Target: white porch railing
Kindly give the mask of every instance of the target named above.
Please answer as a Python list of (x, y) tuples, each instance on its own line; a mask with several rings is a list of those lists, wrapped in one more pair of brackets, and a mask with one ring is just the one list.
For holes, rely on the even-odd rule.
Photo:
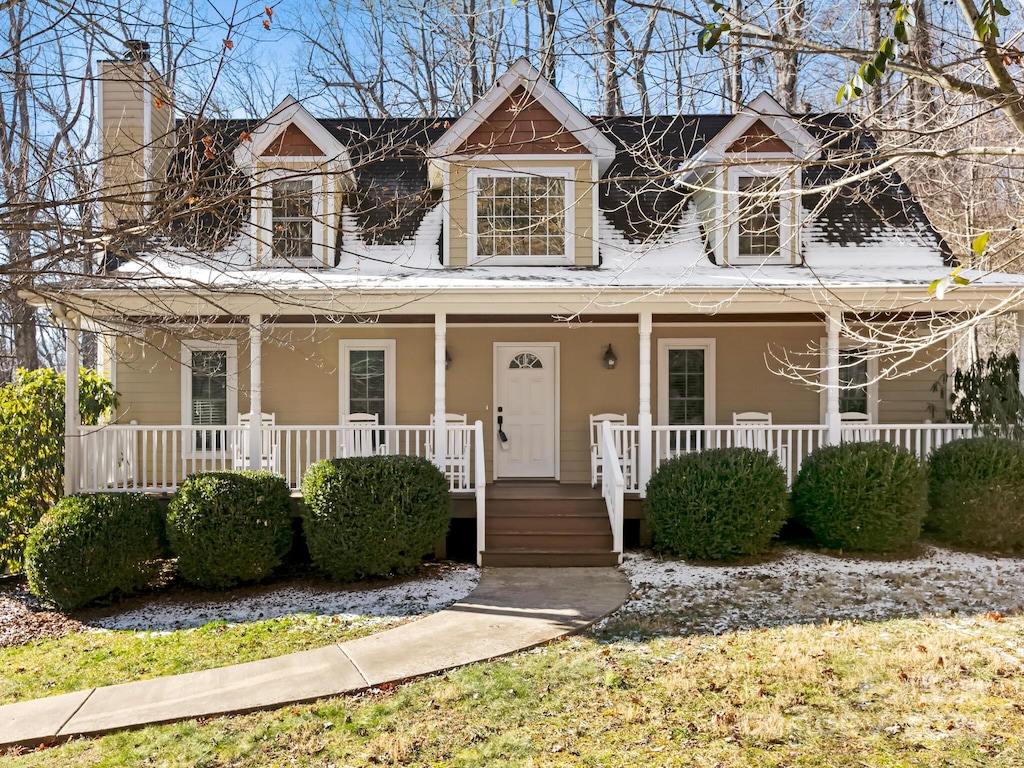
[[(250, 457), (250, 428), (235, 426), (201, 427), (126, 425), (95, 426), (81, 429), (81, 465), (79, 489), (86, 492), (111, 491), (174, 492), (189, 473), (248, 468), (253, 465), (284, 475), (290, 489), (299, 490), (304, 473), (311, 464), (324, 459), (360, 455), (413, 455), (430, 459), (434, 427), (426, 425), (397, 426), (393, 425), (287, 426), (260, 427), (260, 456), (254, 463)], [(444, 470), (452, 492), (474, 492), (484, 481), (484, 472), (473, 463), (474, 454), (482, 449), (482, 436), (477, 433), (475, 425), (446, 425), (447, 434)]]
[(623, 551), (624, 503), (625, 481), (617, 443), (621, 444), (622, 433), (616, 435), (610, 422), (604, 421), (601, 426), (602, 494), (606, 504), (613, 537), (613, 552), (617, 554), (620, 563)]
[(841, 425), (841, 439), (845, 442), (852, 441), (856, 442), (881, 441), (900, 446), (910, 451), (923, 461), (927, 459), (934, 450), (953, 440), (972, 437), (975, 431), (972, 424), (931, 424), (909, 425), (881, 424), (851, 424)]
[(474, 443), (474, 468), (476, 511), (477, 565), (482, 567), (482, 552), (484, 551), (486, 538), (485, 533), (486, 522), (485, 511), (486, 487), (486, 473), (483, 422), (479, 420), (473, 425)]

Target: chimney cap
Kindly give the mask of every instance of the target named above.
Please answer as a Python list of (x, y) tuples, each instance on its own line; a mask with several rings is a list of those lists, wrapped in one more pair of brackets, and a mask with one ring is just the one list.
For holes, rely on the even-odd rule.
[(124, 42), (126, 50), (122, 60), (127, 61), (146, 62), (150, 60), (150, 44), (146, 41), (135, 39), (129, 39)]

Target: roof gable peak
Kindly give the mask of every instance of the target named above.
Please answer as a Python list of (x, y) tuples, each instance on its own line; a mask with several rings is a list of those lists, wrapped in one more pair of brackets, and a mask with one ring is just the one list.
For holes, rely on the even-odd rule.
[(251, 171), (259, 158), (280, 157), (293, 162), (298, 158), (294, 152), (283, 151), (286, 135), (290, 133), (294, 136), (296, 131), (313, 147), (318, 150), (317, 154), (304, 156), (323, 160), (329, 163), (339, 163), (343, 172), (351, 171), (351, 164), (347, 148), (336, 138), (293, 96), (288, 95), (278, 105), (250, 134), (247, 141), (242, 142), (235, 152), (234, 158), (237, 165), (244, 170)]
[(443, 136), (431, 145), (428, 151), (428, 157), (438, 158), (458, 154), (473, 132), (483, 124), (520, 88), (549, 113), (567, 130), (575, 137), (581, 147), (595, 157), (602, 173), (610, 165), (615, 156), (615, 145), (553, 85), (540, 75), (539, 71), (524, 57), (520, 57), (449, 129)]

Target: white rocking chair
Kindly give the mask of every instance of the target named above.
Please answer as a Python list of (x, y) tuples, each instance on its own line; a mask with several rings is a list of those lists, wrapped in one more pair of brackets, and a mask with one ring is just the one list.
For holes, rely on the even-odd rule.
[[(615, 413), (590, 414), (590, 431), (591, 471), (592, 487), (596, 487), (603, 477), (602, 465), (603, 461), (601, 446), (601, 430), (603, 422), (608, 421), (614, 426), (627, 426), (627, 415)], [(613, 431), (616, 450), (618, 454), (626, 487), (631, 489), (635, 473), (636, 452), (629, 433), (625, 431)]]

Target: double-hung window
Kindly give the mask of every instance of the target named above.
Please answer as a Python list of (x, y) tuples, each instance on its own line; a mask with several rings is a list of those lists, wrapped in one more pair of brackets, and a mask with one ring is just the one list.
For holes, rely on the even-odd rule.
[[(848, 415), (854, 419), (860, 419), (866, 416), (871, 423), (877, 423), (879, 399), (878, 390), (878, 362), (875, 356), (868, 350), (855, 346), (851, 339), (840, 343), (838, 376), (839, 386), (839, 411), (841, 415)], [(821, 381), (824, 386), (828, 380), (826, 345), (826, 340), (821, 338)], [(820, 400), (820, 408), (823, 424), (826, 415), (827, 403), (827, 388), (823, 387)]]
[[(715, 339), (663, 339), (658, 341), (658, 424), (664, 426), (697, 426), (715, 423)], [(677, 433), (669, 432), (667, 448), (671, 450), (694, 450), (702, 447), (703, 433), (692, 432), (681, 442)]]
[(472, 261), (496, 264), (572, 264), (572, 250), (570, 212), (573, 182), (570, 171), (546, 169), (535, 173), (522, 172), (512, 173), (479, 170), (471, 175), (471, 199), (470, 203), (473, 247)]
[(234, 423), (237, 417), (237, 345), (233, 342), (189, 342), (182, 345), (182, 424), (205, 429), (197, 429), (186, 448), (198, 451), (222, 451), (227, 449), (229, 440), (224, 429), (219, 429)]
[(794, 222), (797, 195), (795, 188), (799, 183), (799, 171), (789, 173), (771, 165), (731, 167), (727, 174), (727, 194), (725, 198), (727, 231), (727, 261), (734, 264), (793, 263), (798, 255), (797, 243), (799, 239)]
[(341, 369), (340, 413), (343, 421), (346, 416), (356, 413), (377, 414), (379, 424), (395, 424), (395, 340), (354, 341), (342, 340), (340, 349)]
[(271, 183), (271, 249), (274, 258), (292, 264), (306, 264), (313, 259), (313, 232), (314, 228), (313, 205), (313, 184), (311, 179), (283, 179)]

